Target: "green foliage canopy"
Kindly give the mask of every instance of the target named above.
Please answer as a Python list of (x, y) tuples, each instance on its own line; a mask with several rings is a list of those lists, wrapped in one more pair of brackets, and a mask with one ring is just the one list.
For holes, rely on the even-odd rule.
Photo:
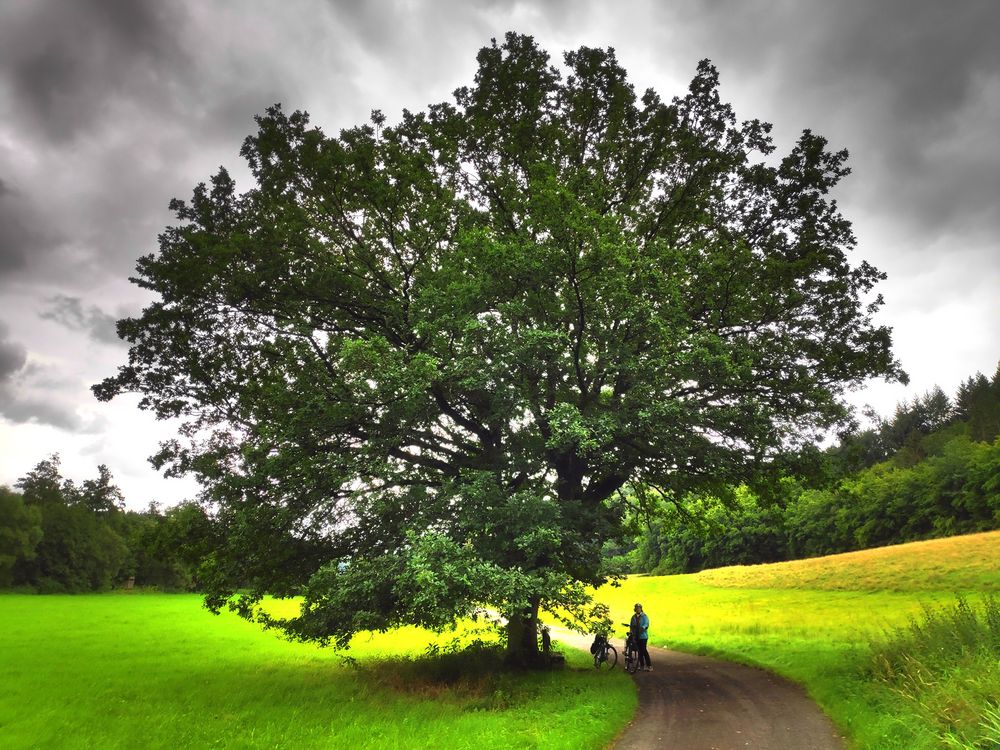
[(135, 391), (159, 417), (186, 417), (185, 440), (166, 444), (156, 460), (170, 472), (194, 472), (216, 505), (226, 541), (215, 551), (211, 603), (217, 607), (241, 586), (240, 611), (249, 616), (263, 593), (306, 595), (303, 616), (276, 623), (300, 637), (345, 642), (355, 630), (410, 622), (438, 626), (488, 603), (530, 630), (539, 605), (580, 605), (582, 584), (601, 583), (600, 547), (620, 533), (622, 513), (615, 494), (630, 481), (680, 492), (760, 479), (798, 439), (844, 418), (843, 389), (872, 376), (902, 377), (890, 352), (890, 332), (871, 320), (881, 301), (865, 302), (881, 275), (866, 262), (852, 268), (845, 257), (855, 237), (828, 193), (847, 172), (845, 152), (828, 152), (825, 139), (806, 130), (785, 158), (773, 159), (769, 124), (739, 121), (719, 96), (717, 71), (704, 61), (686, 94), (667, 103), (650, 89), (638, 98), (611, 50), (584, 48), (565, 54), (565, 74), (527, 37), (510, 34), (480, 51), (474, 84), (390, 127), (382, 114), (333, 138), (309, 125), (307, 114), (270, 108), (242, 149), (256, 184), (242, 194), (224, 169), (186, 201), (171, 202), (180, 223), (161, 234), (159, 254), (141, 258), (135, 282), (159, 297), (138, 317), (118, 324), (130, 347), (129, 363), (94, 389), (100, 399)]
[(18, 560), (31, 560), (35, 558), (38, 544), (42, 537), (41, 514), (37, 508), (25, 505), (21, 496), (4, 486), (0, 486), (0, 586), (8, 586), (12, 581), (11, 571)]
[(112, 518), (120, 514), (122, 496), (106, 466), (98, 466), (98, 478), (84, 481), (80, 487), (60, 474), (60, 456), (54, 454), (40, 462), (15, 484), (23, 495), (14, 497), (37, 522), (38, 530), (31, 532), (35, 542), (34, 547), (15, 556), (10, 577), (15, 584), (32, 586), (43, 592), (71, 592), (106, 589), (114, 583), (128, 552), (125, 542), (112, 526)]
[(145, 512), (124, 511), (124, 499), (107, 466), (99, 465), (97, 477), (78, 484), (61, 476), (59, 455), (54, 454), (40, 462), (16, 483), (22, 494), (0, 486), (0, 586), (16, 585), (46, 593), (104, 590), (132, 579), (137, 586), (154, 586), (168, 590), (191, 589), (197, 585), (197, 568), (212, 546), (215, 531), (202, 506), (187, 501), (162, 513), (153, 502)]

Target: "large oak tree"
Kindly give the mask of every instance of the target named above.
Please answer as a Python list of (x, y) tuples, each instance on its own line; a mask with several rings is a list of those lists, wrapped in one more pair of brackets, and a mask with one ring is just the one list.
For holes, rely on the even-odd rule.
[[(485, 604), (508, 617), (509, 656), (530, 661), (539, 606), (581, 610), (585, 585), (602, 583), (601, 546), (621, 534), (625, 486), (632, 482), (676, 494), (722, 484), (761, 481), (806, 437), (845, 418), (844, 391), (872, 376), (903, 377), (890, 352), (890, 332), (871, 320), (881, 301), (870, 293), (882, 274), (866, 263), (848, 264), (853, 231), (828, 193), (846, 173), (846, 152), (830, 152), (824, 139), (807, 130), (784, 158), (775, 157), (767, 123), (739, 120), (719, 96), (717, 71), (703, 61), (685, 96), (665, 102), (651, 89), (638, 98), (611, 50), (584, 48), (566, 54), (560, 71), (529, 37), (510, 34), (480, 51), (474, 84), (456, 90), (454, 103), (433, 105), (389, 127), (381, 115), (334, 138), (309, 125), (307, 114), (270, 108), (242, 147), (256, 184), (241, 193), (224, 169), (173, 207), (180, 222), (161, 234), (159, 253), (141, 258), (135, 282), (159, 297), (138, 317), (118, 324), (131, 347), (128, 365), (94, 389), (101, 400), (134, 390), (159, 418), (185, 417), (184, 439), (165, 445), (155, 461), (170, 472), (193, 472), (202, 480), (227, 540), (211, 556), (211, 607), (231, 600), (242, 613), (301, 637), (345, 644), (355, 631), (413, 623), (439, 628)], [(301, 616), (274, 621), (256, 606), (264, 593), (305, 596)]]

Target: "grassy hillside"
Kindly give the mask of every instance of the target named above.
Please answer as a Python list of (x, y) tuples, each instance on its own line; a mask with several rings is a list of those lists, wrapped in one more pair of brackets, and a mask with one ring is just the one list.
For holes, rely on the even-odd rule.
[[(432, 635), (412, 628), (381, 636), (359, 637), (349, 653), (358, 660), (352, 667), (331, 651), (279, 639), (231, 615), (214, 617), (201, 608), (200, 597), (183, 595), (125, 594), (77, 596), (0, 596), (0, 627), (3, 633), (0, 668), (0, 746), (7, 750), (19, 748), (297, 748), (562, 748), (603, 748), (630, 716), (636, 702), (633, 684), (621, 671), (598, 675), (581, 652), (569, 669), (554, 673), (522, 675), (495, 672), (493, 666), (450, 657), (420, 658)], [(445, 649), (452, 636), (436, 639)], [(559, 731), (551, 731), (553, 717), (558, 718)]]
[[(803, 683), (819, 703), (860, 747), (906, 750), (943, 747), (947, 736), (989, 737), (988, 712), (996, 709), (1000, 686), (1000, 671), (994, 651), (1000, 640), (967, 663), (958, 655), (954, 663), (929, 660), (929, 642), (908, 640), (912, 623), (927, 621), (929, 607), (946, 633), (960, 629), (952, 615), (956, 593), (1000, 592), (1000, 531), (779, 564), (726, 568), (689, 575), (629, 577), (619, 588), (605, 587), (597, 597), (610, 605), (616, 622), (628, 616), (635, 601), (641, 601), (651, 617), (652, 644), (717, 655), (769, 668)], [(919, 694), (885, 678), (877, 656), (888, 649), (902, 662), (927, 665), (924, 680), (937, 686)], [(959, 742), (952, 747), (993, 747)], [(956, 654), (975, 651), (978, 641)], [(944, 692), (963, 696), (952, 701)], [(980, 639), (992, 638), (987, 629)]]
[(742, 588), (778, 588), (858, 591), (901, 591), (1000, 592), (1000, 530), (983, 533), (903, 544), (783, 563), (751, 566), (736, 566), (704, 571), (694, 576), (698, 582), (711, 586)]

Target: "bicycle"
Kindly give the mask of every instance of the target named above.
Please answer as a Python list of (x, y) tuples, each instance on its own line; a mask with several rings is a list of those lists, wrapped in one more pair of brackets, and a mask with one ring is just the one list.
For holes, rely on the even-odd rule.
[[(633, 674), (639, 670), (639, 652), (633, 635), (630, 631), (626, 634), (624, 657), (624, 667), (627, 673)], [(628, 622), (622, 624), (628, 626)]]
[(610, 670), (616, 666), (618, 657), (616, 649), (611, 645), (606, 636), (601, 634), (597, 634), (591, 647), (591, 652), (594, 657), (594, 667), (599, 670), (603, 668)]

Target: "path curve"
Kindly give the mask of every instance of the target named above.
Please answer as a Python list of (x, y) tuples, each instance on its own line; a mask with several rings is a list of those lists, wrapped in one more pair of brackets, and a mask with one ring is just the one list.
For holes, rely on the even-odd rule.
[[(639, 707), (635, 716), (612, 746), (616, 750), (650, 750), (657, 747), (684, 750), (843, 750), (845, 743), (837, 729), (799, 685), (764, 670), (711, 658), (649, 647), (654, 671), (634, 675), (639, 695)], [(588, 651), (592, 639), (562, 629), (552, 628), (553, 639)], [(618, 669), (622, 668), (621, 642), (613, 641), (620, 654)]]

